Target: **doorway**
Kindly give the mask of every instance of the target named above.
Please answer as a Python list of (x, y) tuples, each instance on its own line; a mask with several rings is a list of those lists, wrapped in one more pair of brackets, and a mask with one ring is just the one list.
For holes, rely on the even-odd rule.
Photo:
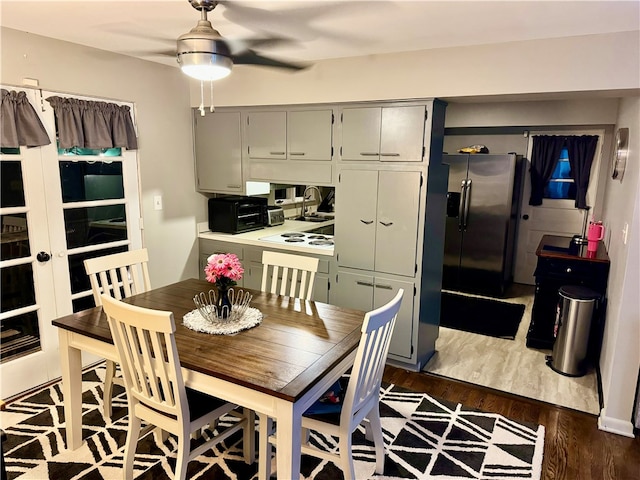
[[(0, 365), (0, 397), (5, 399), (47, 382), (60, 376), (57, 332), (50, 322), (55, 318), (94, 306), (90, 285), (83, 264), (83, 259), (141, 247), (139, 178), (137, 152), (117, 148), (101, 151), (74, 148), (65, 150), (57, 149), (55, 116), (51, 105), (43, 100), (56, 93), (11, 87), (2, 87), (11, 90), (24, 91), (38, 114), (52, 142), (47, 146), (31, 148), (2, 149), (0, 160), (2, 180), (2, 201), (0, 208), (2, 231), (2, 252), (0, 263), (2, 285), (0, 321), (2, 339)], [(96, 361), (95, 357), (85, 356), (84, 364)]]
[[(514, 282), (531, 285), (535, 284), (534, 273), (537, 261), (535, 252), (543, 235), (554, 235), (570, 237), (574, 235), (586, 235), (586, 224), (594, 212), (593, 206), (599, 203), (596, 199), (602, 162), (601, 159), (605, 133), (603, 129), (592, 130), (555, 130), (530, 132), (527, 150), (524, 187), (521, 199), (520, 218), (519, 220), (514, 275)], [(531, 195), (530, 162), (533, 144), (532, 135), (560, 135), (565, 136), (578, 135), (598, 135), (598, 142), (591, 169), (591, 175), (586, 197), (587, 204), (591, 206), (591, 210), (584, 210), (575, 208), (574, 199), (550, 198), (544, 198), (542, 205), (534, 206), (529, 205), (529, 200)]]

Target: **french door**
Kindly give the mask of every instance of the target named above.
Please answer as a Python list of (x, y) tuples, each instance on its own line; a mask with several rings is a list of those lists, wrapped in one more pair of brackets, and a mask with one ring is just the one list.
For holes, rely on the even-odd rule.
[[(141, 235), (138, 168), (136, 152), (114, 149), (97, 151), (82, 149), (58, 150), (56, 140), (55, 118), (52, 107), (43, 99), (55, 94), (25, 89), (27, 96), (39, 115), (52, 141), (50, 145), (36, 148), (2, 149), (0, 156), (2, 189), (0, 211), (2, 230), (0, 327), (0, 398), (8, 398), (60, 376), (57, 330), (51, 323), (54, 318), (94, 306), (90, 285), (82, 263), (84, 259), (142, 247)], [(82, 359), (85, 364), (98, 359), (87, 356)]]

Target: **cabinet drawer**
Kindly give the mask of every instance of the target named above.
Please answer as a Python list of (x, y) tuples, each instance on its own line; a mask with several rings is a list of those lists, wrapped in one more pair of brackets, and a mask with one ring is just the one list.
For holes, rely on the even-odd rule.
[(539, 258), (534, 274), (538, 282), (546, 278), (566, 281), (570, 283), (585, 283), (602, 289), (606, 286), (608, 271), (608, 264), (596, 262), (564, 260), (560, 259)]
[(243, 249), (241, 245), (236, 244), (228, 242), (222, 242), (214, 240), (202, 239), (202, 237), (199, 241), (199, 250), (201, 255), (208, 255), (223, 253), (232, 253), (238, 256), (239, 260), (243, 260)]

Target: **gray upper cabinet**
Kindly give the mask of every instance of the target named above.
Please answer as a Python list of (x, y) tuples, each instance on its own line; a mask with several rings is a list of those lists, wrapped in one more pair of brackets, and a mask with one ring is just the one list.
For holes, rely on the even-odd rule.
[(286, 159), (287, 137), (287, 113), (284, 111), (250, 112), (247, 117), (247, 132), (248, 154), (250, 159)]
[(341, 159), (347, 161), (418, 162), (423, 161), (424, 130), (425, 126), (426, 110), (424, 105), (412, 106), (370, 107), (346, 108), (342, 111), (342, 134)]
[(332, 157), (332, 123), (333, 115), (332, 110), (311, 110), (307, 111), (289, 111), (287, 115), (287, 133), (288, 159), (293, 160), (326, 161), (331, 161)]
[(227, 193), (242, 193), (243, 189), (241, 127), (241, 112), (218, 112), (201, 117), (198, 111), (194, 109), (196, 171), (196, 186), (199, 191)]

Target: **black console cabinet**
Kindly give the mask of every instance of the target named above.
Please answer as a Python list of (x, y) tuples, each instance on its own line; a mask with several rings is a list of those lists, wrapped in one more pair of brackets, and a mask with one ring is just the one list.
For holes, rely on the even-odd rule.
[(587, 287), (601, 294), (601, 298), (597, 305), (592, 322), (589, 349), (589, 357), (596, 359), (599, 355), (600, 346), (604, 324), (604, 304), (610, 261), (602, 243), (595, 254), (586, 251), (586, 245), (575, 249), (570, 248), (571, 238), (545, 235), (542, 239), (536, 252), (538, 259), (535, 272), (536, 286), (531, 322), (528, 332), (526, 345), (531, 348), (552, 349), (554, 341), (554, 327), (559, 300), (558, 291), (564, 285), (579, 285)]

